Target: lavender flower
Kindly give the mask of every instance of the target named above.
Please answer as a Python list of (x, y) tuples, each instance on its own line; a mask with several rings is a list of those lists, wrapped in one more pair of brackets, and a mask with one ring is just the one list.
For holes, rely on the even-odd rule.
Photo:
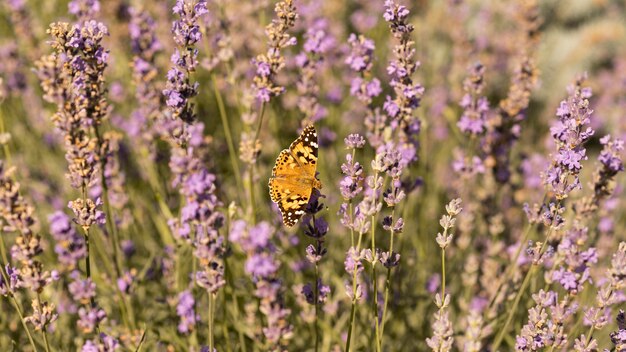
[[(6, 273), (1, 273), (2, 281), (0, 285), (0, 292), (4, 295), (14, 295), (19, 287), (26, 287), (38, 296), (46, 286), (52, 282), (51, 273), (44, 270), (43, 263), (36, 257), (43, 252), (40, 235), (34, 233), (33, 228), (36, 222), (33, 216), (34, 208), (20, 195), (20, 185), (12, 179), (13, 169), (5, 169), (4, 161), (0, 160), (0, 223), (3, 231), (19, 233), (11, 250), (11, 256), (20, 263), (19, 272), (7, 263), (4, 269)], [(25, 318), (25, 322), (30, 322), (37, 330), (41, 330), (45, 334), (46, 327), (57, 319), (57, 315), (54, 310), (54, 305), (38, 298), (32, 301), (33, 313)]]
[(96, 293), (96, 286), (90, 278), (85, 279), (78, 279), (70, 283), (68, 287), (74, 301), (79, 302), (85, 305), (90, 302), (91, 299), (95, 297)]
[(68, 9), (69, 13), (78, 17), (80, 21), (88, 19), (93, 18), (99, 13), (101, 8), (100, 1), (96, 0), (71, 0), (68, 5)]
[(397, 4), (394, 0), (385, 0), (385, 7), (384, 18), (388, 23), (392, 34), (399, 42), (393, 50), (396, 59), (391, 60), (387, 68), (387, 72), (391, 77), (390, 85), (394, 89), (395, 97), (387, 96), (385, 101), (384, 108), (388, 116), (396, 121), (400, 121), (401, 127), (407, 131), (409, 127), (416, 128), (415, 135), (419, 132), (419, 122), (414, 115), (414, 111), (419, 105), (424, 89), (420, 84), (414, 83), (412, 77), (416, 70), (419, 66), (419, 62), (414, 62), (413, 57), (416, 51), (413, 47), (414, 43), (411, 39), (411, 34), (415, 28), (408, 21), (409, 11), (405, 6)]
[(380, 81), (375, 77), (368, 79), (366, 77), (371, 75), (373, 64), (373, 57), (375, 46), (373, 41), (361, 35), (351, 34), (348, 39), (348, 43), (350, 47), (350, 51), (344, 62), (355, 72), (359, 74), (352, 79), (350, 86), (350, 94), (354, 96), (367, 105), (371, 104), (373, 99), (381, 93), (382, 89)]
[[(177, 47), (171, 57), (172, 66), (167, 75), (167, 83), (163, 93), (166, 99), (166, 104), (170, 109), (174, 120), (179, 119), (188, 124), (196, 120), (194, 104), (189, 101), (198, 94), (198, 82), (192, 82), (190, 76), (195, 70), (198, 64), (198, 51), (195, 47), (202, 37), (198, 21), (208, 13), (205, 0), (178, 0), (172, 10), (180, 19), (172, 23), (172, 34)], [(175, 134), (171, 136), (179, 145), (187, 145), (189, 137), (183, 131), (181, 135)]]
[(78, 327), (85, 333), (92, 333), (96, 328), (99, 324), (105, 320), (107, 316), (105, 312), (101, 309), (97, 307), (89, 307), (83, 306), (78, 311), (79, 319), (77, 323)]
[(268, 49), (266, 53), (258, 56), (252, 61), (256, 68), (256, 73), (254, 77), (252, 88), (258, 101), (265, 103), (269, 102), (271, 98), (280, 95), (285, 89), (276, 82), (276, 75), (285, 65), (281, 51), (288, 47), (296, 44), (296, 38), (286, 32), (293, 27), (298, 16), (296, 9), (291, 0), (284, 0), (276, 4), (274, 11), (277, 17), (271, 23), (267, 25), (265, 31), (268, 37)]
[(618, 330), (611, 333), (610, 336), (612, 342), (615, 346), (615, 351), (621, 351), (626, 350), (626, 319), (624, 311), (620, 309), (616, 319), (618, 326)]
[(452, 324), (449, 320), (449, 314), (447, 309), (450, 303), (450, 296), (446, 294), (443, 300), (438, 292), (436, 298), (436, 304), (439, 309), (435, 314), (435, 322), (432, 324), (434, 336), (426, 339), (426, 343), (430, 347), (432, 351), (442, 352), (451, 350), (453, 343), (453, 333)]
[[(23, 283), (20, 276), (19, 270), (7, 264), (4, 268), (0, 268), (0, 270), (6, 271), (0, 277), (0, 294), (4, 296), (13, 296), (19, 288), (23, 286)], [(8, 281), (5, 282), (5, 276)]]
[(27, 322), (33, 325), (36, 330), (44, 330), (52, 323), (57, 320), (58, 316), (55, 312), (55, 306), (47, 302), (42, 302), (38, 299), (34, 299), (31, 304), (33, 310), (32, 314), (24, 319)]
[(110, 336), (103, 333), (99, 333), (98, 339), (91, 340), (87, 340), (81, 349), (81, 352), (111, 352), (119, 350), (121, 348), (120, 344), (118, 340)]
[(250, 228), (244, 220), (237, 220), (232, 225), (229, 239), (240, 246), (246, 252), (245, 272), (250, 275), (255, 286), (254, 294), (260, 301), (259, 309), (266, 318), (266, 323), (261, 330), (265, 341), (271, 349), (282, 349), (293, 335), (293, 328), (289, 323), (287, 319), (291, 311), (285, 308), (285, 303), (283, 297), (283, 286), (278, 274), (280, 263), (276, 256), (276, 248), (272, 240), (275, 231), (269, 223), (262, 222)]
[(176, 309), (177, 314), (180, 319), (178, 326), (178, 331), (182, 334), (187, 334), (194, 330), (195, 328), (197, 317), (194, 309), (195, 305), (195, 301), (192, 294), (189, 290), (185, 290), (178, 295), (178, 301)]
[(156, 36), (156, 24), (153, 18), (145, 11), (141, 11), (135, 8), (130, 9), (131, 20), (129, 24), (129, 30), (131, 38), (131, 47), (134, 55), (133, 60), (133, 77), (136, 87), (135, 97), (138, 102), (138, 107), (131, 115), (131, 121), (128, 129), (131, 136), (140, 137), (154, 160), (156, 154), (154, 140), (158, 135), (167, 133), (164, 129), (161, 112), (160, 90), (156, 81), (158, 71), (155, 62), (157, 56), (162, 50), (162, 46)]
[(594, 134), (593, 130), (588, 126), (592, 112), (590, 108), (588, 99), (591, 95), (591, 89), (582, 87), (584, 77), (568, 88), (570, 94), (567, 100), (562, 101), (557, 111), (558, 122), (549, 129), (556, 145), (556, 153), (552, 155), (553, 161), (543, 175), (544, 184), (548, 186), (558, 200), (565, 199), (572, 190), (581, 187), (578, 175), (582, 167), (581, 161), (587, 159), (584, 143)]
[(66, 270), (70, 271), (77, 267), (79, 262), (86, 256), (86, 248), (83, 236), (78, 234), (72, 225), (70, 218), (60, 210), (48, 216), (48, 221), (50, 225), (50, 232), (56, 242), (55, 247), (55, 252), (57, 253), (58, 259), (64, 266)]
[(483, 77), (485, 68), (482, 64), (477, 63), (470, 68), (469, 76), (465, 79), (464, 84), (465, 95), (463, 97), (460, 104), (464, 111), (457, 123), (457, 125), (462, 132), (471, 135), (481, 135), (485, 130), (486, 126), (486, 114), (489, 109), (489, 104), (486, 98), (481, 95), (484, 85), (484, 81)]
[(558, 302), (558, 296), (555, 292), (540, 290), (537, 294), (533, 294), (533, 299), (537, 304), (529, 310), (528, 320), (527, 324), (523, 326), (521, 332), (516, 338), (516, 351), (535, 351), (550, 347), (552, 349), (562, 349), (567, 343), (567, 335), (565, 332), (564, 325), (569, 317), (577, 311), (578, 305), (570, 301), (568, 297), (562, 298), (564, 299)]
[(328, 54), (332, 50), (335, 45), (335, 39), (328, 32), (328, 22), (323, 19), (317, 19), (307, 31), (304, 36), (305, 41), (303, 45), (303, 51), (296, 56), (295, 60), (302, 73), (296, 85), (298, 93), (298, 100), (297, 105), (299, 109), (304, 115), (302, 122), (303, 127), (316, 122), (328, 115), (326, 109), (318, 103), (320, 87), (315, 79), (320, 72)]

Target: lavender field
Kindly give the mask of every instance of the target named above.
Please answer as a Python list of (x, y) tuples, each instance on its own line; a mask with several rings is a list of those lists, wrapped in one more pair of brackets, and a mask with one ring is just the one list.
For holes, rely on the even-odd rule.
[(242, 0), (0, 0), (0, 351), (197, 351), (209, 352), (302, 351), (626, 351), (626, 214), (623, 166), (626, 131), (626, 2), (618, 0), (414, 0)]

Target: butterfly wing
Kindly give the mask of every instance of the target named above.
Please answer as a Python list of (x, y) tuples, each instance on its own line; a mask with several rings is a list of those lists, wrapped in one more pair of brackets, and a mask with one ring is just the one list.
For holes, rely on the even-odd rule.
[(307, 207), (311, 192), (311, 188), (307, 188), (302, 192), (297, 192), (289, 195), (283, 198), (278, 204), (283, 218), (283, 222), (287, 227), (291, 227), (296, 224), (301, 217), (305, 212), (305, 208)]
[(309, 178), (315, 177), (318, 154), (318, 140), (317, 133), (313, 125), (308, 125), (302, 132), (298, 138), (290, 145), (291, 154), (301, 167), (302, 176)]
[(305, 183), (301, 180), (315, 178), (318, 151), (317, 136), (315, 128), (310, 124), (303, 131), (299, 137), (291, 144), (289, 149), (283, 150), (278, 156), (269, 181), (270, 196), (272, 201), (277, 204), (281, 212), (284, 224), (289, 227), (294, 226), (304, 213), (312, 191), (310, 184)]
[(289, 150), (286, 149), (281, 151), (275, 162), (275, 165), (272, 171), (272, 176), (269, 182), (270, 194), (271, 200), (275, 203), (279, 203), (283, 196), (280, 181), (288, 179), (299, 174), (298, 170), (299, 166)]

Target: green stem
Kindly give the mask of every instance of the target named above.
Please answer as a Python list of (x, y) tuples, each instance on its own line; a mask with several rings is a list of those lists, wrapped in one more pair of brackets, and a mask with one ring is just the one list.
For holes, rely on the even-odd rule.
[(521, 287), (517, 293), (513, 304), (508, 313), (507, 318), (503, 327), (496, 338), (494, 344), (491, 349), (496, 352), (506, 334), (513, 317), (521, 298), (523, 293), (527, 288), (534, 273), (537, 266), (533, 265), (528, 272), (523, 282)]
[(528, 223), (526, 228), (515, 254), (511, 262), (512, 265), (507, 266), (507, 269), (505, 273), (504, 277), (500, 282), (496, 290), (494, 295), (491, 299), (486, 312), (488, 312), (493, 306), (496, 300), (500, 293), (500, 291), (504, 285), (511, 277), (514, 274), (517, 267), (515, 264), (518, 260), (525, 245), (528, 240), (531, 230), (534, 226), (530, 223)]
[[(46, 352), (50, 352), (50, 347), (46, 331), (47, 327), (44, 323), (44, 325), (41, 330), (45, 346), (45, 348)], [(37, 303), (39, 307), (39, 310), (42, 311), (42, 308), (40, 295), (41, 294), (37, 293)]]
[[(530, 282), (531, 278), (538, 269), (539, 265), (538, 263), (533, 263), (530, 269), (527, 273), (522, 284), (522, 286), (518, 291), (515, 297), (513, 304), (508, 313), (507, 318), (504, 325), (500, 331), (492, 347), (492, 350), (497, 351), (502, 341), (508, 332), (508, 328), (516, 311), (522, 296), (525, 292)], [(546, 239), (543, 243), (541, 248), (539, 252), (539, 258), (543, 254), (552, 235), (553, 227), (550, 227), (550, 231), (547, 233)], [(557, 204), (557, 209), (559, 206)]]
[[(441, 299), (444, 300), (445, 298), (446, 280), (445, 259), (445, 250), (443, 247), (441, 250), (441, 255), (442, 275), (441, 295)], [(443, 236), (445, 237), (447, 232), (447, 229), (446, 229)]]
[(35, 352), (39, 351), (38, 350), (36, 346), (33, 338), (24, 318), (23, 313), (19, 305), (15, 296), (11, 295), (12, 303), (18, 314), (23, 327), (26, 333), (30, 343), (34, 351)]
[[(85, 268), (87, 279), (91, 279), (91, 275), (90, 256), (90, 249), (89, 232), (89, 228), (84, 228), (84, 234), (86, 250), (85, 263)], [(95, 307), (95, 297), (92, 296), (90, 299), (91, 307)]]
[(262, 126), (265, 110), (266, 104), (262, 102), (261, 109), (259, 120), (255, 134), (255, 139), (254, 137), (253, 143), (257, 144), (256, 143), (256, 140), (258, 140)]
[[(385, 325), (386, 321), (387, 309), (389, 300), (389, 296), (391, 284), (391, 266), (387, 266), (387, 272), (385, 286), (384, 306), (383, 307), (382, 322), (380, 332), (381, 335), (380, 338), (381, 349), (383, 344)], [(395, 234), (393, 228), (393, 223), (390, 233), (390, 244), (389, 248), (390, 260), (393, 260), (394, 238)], [(395, 206), (392, 210), (391, 217), (392, 223), (395, 215)]]
[(209, 315), (208, 319), (209, 345), (209, 351), (213, 352), (214, 340), (213, 326), (214, 320), (214, 298), (215, 300), (214, 294), (209, 292), (209, 300), (208, 305)]
[[(21, 309), (17, 300), (14, 295), (10, 294), (11, 300), (20, 318), (20, 320), (29, 340), (29, 341), (35, 352), (38, 350), (35, 344), (29, 329), (26, 323)], [(2, 266), (0, 269), (0, 273), (4, 282), (9, 283), (10, 281), (5, 272), (5, 268), (8, 262), (3, 259), (3, 263), (0, 263)], [(0, 244), (2, 247), (2, 251), (3, 257), (5, 257), (4, 248), (4, 243), (3, 238), (4, 237), (0, 236)]]
[(237, 186), (237, 194), (239, 198), (240, 204), (243, 198), (241, 194), (241, 190), (243, 190), (243, 182), (241, 178), (241, 174), (235, 148), (234, 143), (229, 124), (229, 121), (221, 94), (218, 88), (217, 82), (213, 73), (211, 79), (213, 83), (214, 93), (216, 97), (218, 108), (222, 122), (222, 124), (227, 143), (229, 154), (234, 175)]
[[(11, 154), (10, 149), (7, 142), (6, 144), (3, 144), (3, 150), (5, 155), (6, 161), (8, 165), (11, 165)], [(0, 111), (0, 133), (5, 133), (4, 120), (4, 113), (3, 115), (1, 108)]]
[[(317, 262), (315, 264), (315, 285), (314, 298), (315, 320), (315, 352), (319, 351), (319, 321), (318, 323), (319, 307), (318, 300), (319, 300), (318, 296), (319, 286), (319, 270)], [(319, 250), (319, 245), (318, 248)]]
[[(3, 234), (0, 234), (0, 254), (2, 257), (2, 262), (3, 260), (2, 267), (1, 269), (0, 267), (0, 272), (2, 272), (4, 277), (4, 273), (5, 265), (10, 263), (7, 256), (6, 252), (6, 248), (4, 242), (4, 238)], [(4, 282), (8, 282), (10, 281), (6, 281)]]
[[(252, 217), (253, 223), (256, 223), (256, 204), (255, 195), (254, 172), (254, 164), (250, 164), (248, 172), (249, 178), (250, 197), (251, 201), (251, 207)], [(259, 137), (262, 126), (263, 120), (265, 114), (265, 110), (266, 104), (262, 102), (261, 109), (259, 118), (259, 122), (256, 129), (255, 136), (252, 142), (253, 144), (252, 148), (256, 149), (256, 143)]]
[[(351, 340), (354, 328), (354, 324), (357, 307), (357, 264), (356, 262), (353, 271), (353, 275), (351, 308), (350, 319), (348, 329), (348, 333), (346, 341), (346, 346), (345, 351), (350, 352), (351, 344)], [(362, 237), (362, 233), (360, 233), (356, 250), (358, 254), (360, 252), (360, 248)], [(352, 221), (352, 204), (350, 201), (350, 209), (351, 223)], [(354, 237), (352, 236), (353, 247), (354, 245)], [(353, 235), (353, 231), (351, 227), (351, 232)]]
[(250, 164), (249, 167), (248, 174), (248, 178), (250, 197), (250, 211), (251, 213), (252, 223), (256, 224), (256, 214), (257, 216), (256, 205), (255, 189), (254, 184), (254, 164)]
[[(106, 228), (110, 231), (112, 239), (113, 258), (114, 260), (117, 277), (121, 277), (123, 265), (118, 251), (120, 241), (119, 240), (119, 235), (112, 211), (109, 199), (108, 186), (105, 173), (107, 162), (106, 155), (100, 155), (100, 161), (101, 169), (100, 171), (103, 200), (106, 219)], [(100, 133), (98, 126), (93, 128), (94, 130), (100, 150), (104, 144), (104, 141)]]
[[(375, 320), (375, 336), (376, 352), (380, 351), (379, 336), (379, 320), (377, 300), (377, 284), (376, 265), (375, 261), (371, 263), (372, 265), (372, 270), (373, 294), (373, 305)], [(371, 217), (371, 226), (372, 230), (371, 243), (372, 256), (376, 256), (375, 236), (376, 220), (374, 214)]]

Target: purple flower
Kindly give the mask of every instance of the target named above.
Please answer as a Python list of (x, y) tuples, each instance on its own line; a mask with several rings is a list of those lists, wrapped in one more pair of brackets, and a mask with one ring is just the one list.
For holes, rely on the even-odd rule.
[(278, 265), (273, 257), (272, 257), (266, 253), (262, 253), (258, 254), (255, 254), (246, 261), (245, 265), (245, 269), (246, 273), (254, 277), (266, 278), (274, 275), (278, 269)]
[(352, 32), (347, 40), (350, 47), (350, 52), (344, 61), (353, 71), (360, 72), (368, 71), (371, 69), (375, 47), (374, 41), (361, 35), (358, 36)]
[(347, 148), (352, 149), (359, 149), (364, 147), (365, 143), (365, 139), (361, 136), (358, 134), (352, 134), (348, 135), (344, 140), (344, 144), (345, 142)]
[(195, 301), (192, 294), (189, 290), (185, 290), (178, 295), (178, 301), (176, 309), (177, 314), (180, 319), (178, 326), (178, 331), (182, 334), (187, 334), (191, 332), (195, 327), (197, 317), (194, 309), (195, 305)]
[(68, 289), (74, 301), (79, 302), (83, 304), (87, 304), (90, 300), (96, 296), (96, 286), (90, 278), (85, 279), (78, 279), (72, 282), (68, 285)]
[(0, 294), (4, 296), (10, 296), (15, 294), (16, 290), (23, 286), (23, 283), (20, 276), (19, 272), (16, 268), (12, 267), (7, 263), (4, 269), (6, 274), (6, 278), (8, 278), (8, 282), (5, 282), (5, 275), (0, 275)]
[(93, 332), (100, 323), (105, 320), (107, 316), (105, 312), (101, 309), (97, 307), (81, 307), (78, 312), (79, 318), (77, 325), (82, 329), (84, 333), (89, 333)]
[(586, 88), (582, 87), (584, 77), (568, 88), (570, 94), (567, 100), (562, 101), (557, 113), (559, 120), (550, 130), (556, 145), (556, 153), (553, 157), (552, 163), (543, 174), (544, 182), (554, 192), (557, 199), (565, 199), (574, 188), (580, 188), (579, 173), (582, 167), (580, 162), (587, 159), (584, 144), (595, 132), (588, 126), (592, 112), (589, 108), (588, 96), (592, 93)]
[(97, 0), (73, 0), (68, 3), (68, 9), (69, 13), (76, 16), (81, 20), (83, 20), (95, 17), (100, 11), (100, 2)]
[(621, 158), (621, 154), (624, 149), (624, 142), (620, 139), (611, 139), (610, 135), (606, 135), (600, 139), (600, 143), (604, 146), (598, 158), (600, 162), (604, 167), (605, 173), (611, 176), (619, 172), (624, 170), (624, 166)]
[(289, 35), (287, 31), (295, 25), (295, 21), (298, 17), (296, 9), (291, 0), (286, 0), (277, 3), (275, 7), (275, 11), (277, 18), (274, 18), (271, 23), (267, 25), (265, 31), (268, 37), (268, 48), (266, 53), (259, 55), (253, 60), (253, 64), (257, 67), (257, 71), (253, 81), (252, 88), (256, 97), (260, 102), (265, 103), (269, 102), (272, 97), (280, 95), (284, 91), (284, 87), (276, 82), (276, 75), (285, 65), (283, 56), (280, 54), (283, 49), (296, 43), (296, 38)]

